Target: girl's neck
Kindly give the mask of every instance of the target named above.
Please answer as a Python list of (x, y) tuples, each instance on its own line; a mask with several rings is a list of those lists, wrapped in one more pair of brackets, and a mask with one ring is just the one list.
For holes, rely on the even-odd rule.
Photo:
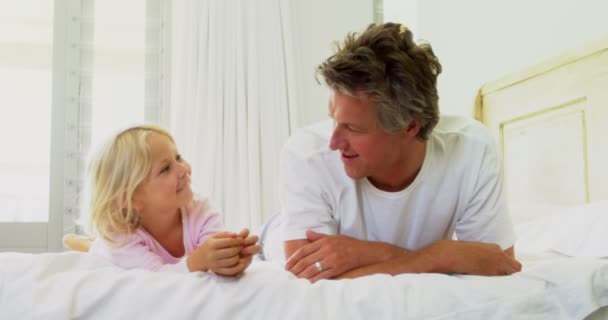
[(175, 229), (182, 227), (181, 210), (178, 208), (175, 214), (160, 213), (156, 213), (153, 215), (145, 214), (147, 215), (143, 215), (149, 219), (141, 219), (141, 227), (147, 231), (152, 236), (157, 239), (162, 238), (171, 233), (175, 231)]
[(183, 238), (184, 233), (181, 216), (181, 212), (178, 208), (177, 214), (172, 215), (168, 214), (163, 214), (155, 216), (157, 219), (152, 223), (145, 224), (143, 221), (141, 227), (147, 231), (170, 255), (176, 258), (179, 258), (185, 255), (186, 250)]

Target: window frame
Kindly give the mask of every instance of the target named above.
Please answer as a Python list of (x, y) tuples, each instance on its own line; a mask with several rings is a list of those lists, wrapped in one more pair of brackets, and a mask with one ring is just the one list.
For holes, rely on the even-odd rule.
[[(83, 65), (91, 62), (87, 48), (81, 36), (87, 30), (84, 26), (93, 16), (94, 0), (54, 0), (53, 16), (52, 89), (50, 146), (48, 222), (0, 222), (0, 251), (36, 252), (53, 252), (65, 250), (62, 243), (64, 233), (83, 233), (83, 228), (76, 223), (81, 213), (81, 198), (84, 188), (84, 168), (90, 140), (91, 112), (81, 104), (89, 105), (88, 101), (81, 101), (82, 87), (91, 78), (81, 74), (82, 70), (92, 67)], [(153, 60), (158, 64), (151, 76), (145, 79), (144, 121), (166, 124), (168, 111), (165, 107), (169, 100), (170, 90), (169, 83), (170, 53), (169, 49), (170, 35), (171, 4), (160, 0), (145, 0), (147, 8), (146, 19), (153, 20), (147, 22), (146, 33), (146, 40), (157, 40), (154, 47), (146, 48), (152, 51), (151, 62), (146, 62), (146, 68), (155, 66)]]
[(53, 41), (52, 74), (51, 134), (49, 188), (49, 214), (47, 222), (0, 222), (0, 251), (38, 252), (57, 251), (62, 250), (63, 188), (63, 163), (64, 153), (59, 150), (64, 150), (65, 142), (65, 107), (67, 83), (67, 48), (68, 10), (79, 9), (79, 2), (55, 0), (53, 12)]

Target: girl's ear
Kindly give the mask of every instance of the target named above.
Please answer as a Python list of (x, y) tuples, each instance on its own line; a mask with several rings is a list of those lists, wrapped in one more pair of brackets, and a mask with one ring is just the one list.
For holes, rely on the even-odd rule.
[(137, 211), (141, 211), (142, 207), (143, 207), (140, 201), (136, 201), (134, 198), (131, 202), (131, 204), (132, 208), (136, 210)]
[[(131, 207), (137, 211), (141, 210), (142, 208), (142, 204), (137, 193), (133, 193), (132, 197), (131, 198)], [(128, 206), (128, 198), (126, 192), (123, 196), (122, 207), (124, 209), (126, 209)]]

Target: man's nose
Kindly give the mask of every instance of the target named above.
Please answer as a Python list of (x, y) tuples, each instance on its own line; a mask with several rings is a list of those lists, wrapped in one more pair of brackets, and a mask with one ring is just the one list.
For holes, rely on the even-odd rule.
[(340, 132), (339, 131), (339, 127), (336, 126), (333, 131), (332, 135), (330, 139), (329, 148), (332, 150), (337, 150), (344, 146), (344, 140), (341, 136)]

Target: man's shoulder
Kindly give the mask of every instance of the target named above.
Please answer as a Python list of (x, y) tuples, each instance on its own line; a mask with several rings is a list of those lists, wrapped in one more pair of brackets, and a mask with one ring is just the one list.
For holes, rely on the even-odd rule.
[(459, 133), (464, 134), (479, 133), (483, 133), (487, 135), (489, 132), (487, 128), (480, 122), (472, 118), (463, 116), (455, 115), (442, 115), (435, 129), (436, 132), (449, 133)]
[(332, 129), (332, 124), (331, 119), (315, 122), (314, 124), (297, 129), (295, 131), (288, 139), (283, 149), (283, 152), (299, 158), (304, 159), (326, 154), (330, 152), (328, 145)]
[(494, 140), (488, 128), (478, 121), (468, 117), (452, 115), (442, 115), (439, 122), (433, 132), (433, 135), (438, 139), (444, 141), (449, 144), (454, 145), (457, 140), (459, 145), (466, 147), (478, 147), (485, 148), (494, 144)]
[(329, 140), (333, 129), (333, 125), (331, 119), (312, 124), (296, 130), (290, 137), (284, 146), (281, 153), (281, 171), (283, 176), (298, 177), (295, 179), (300, 179), (304, 178), (312, 183), (319, 183), (333, 186), (347, 184), (350, 179), (344, 171), (343, 166), (338, 153), (329, 149)]
[(498, 161), (500, 152), (497, 144), (488, 128), (481, 123), (473, 119), (460, 116), (443, 116), (431, 136), (431, 142), (433, 153), (433, 157), (442, 163), (448, 165), (452, 168), (457, 167), (461, 168), (463, 173), (472, 170), (477, 170), (481, 164), (489, 159), (495, 159), (491, 161)]

